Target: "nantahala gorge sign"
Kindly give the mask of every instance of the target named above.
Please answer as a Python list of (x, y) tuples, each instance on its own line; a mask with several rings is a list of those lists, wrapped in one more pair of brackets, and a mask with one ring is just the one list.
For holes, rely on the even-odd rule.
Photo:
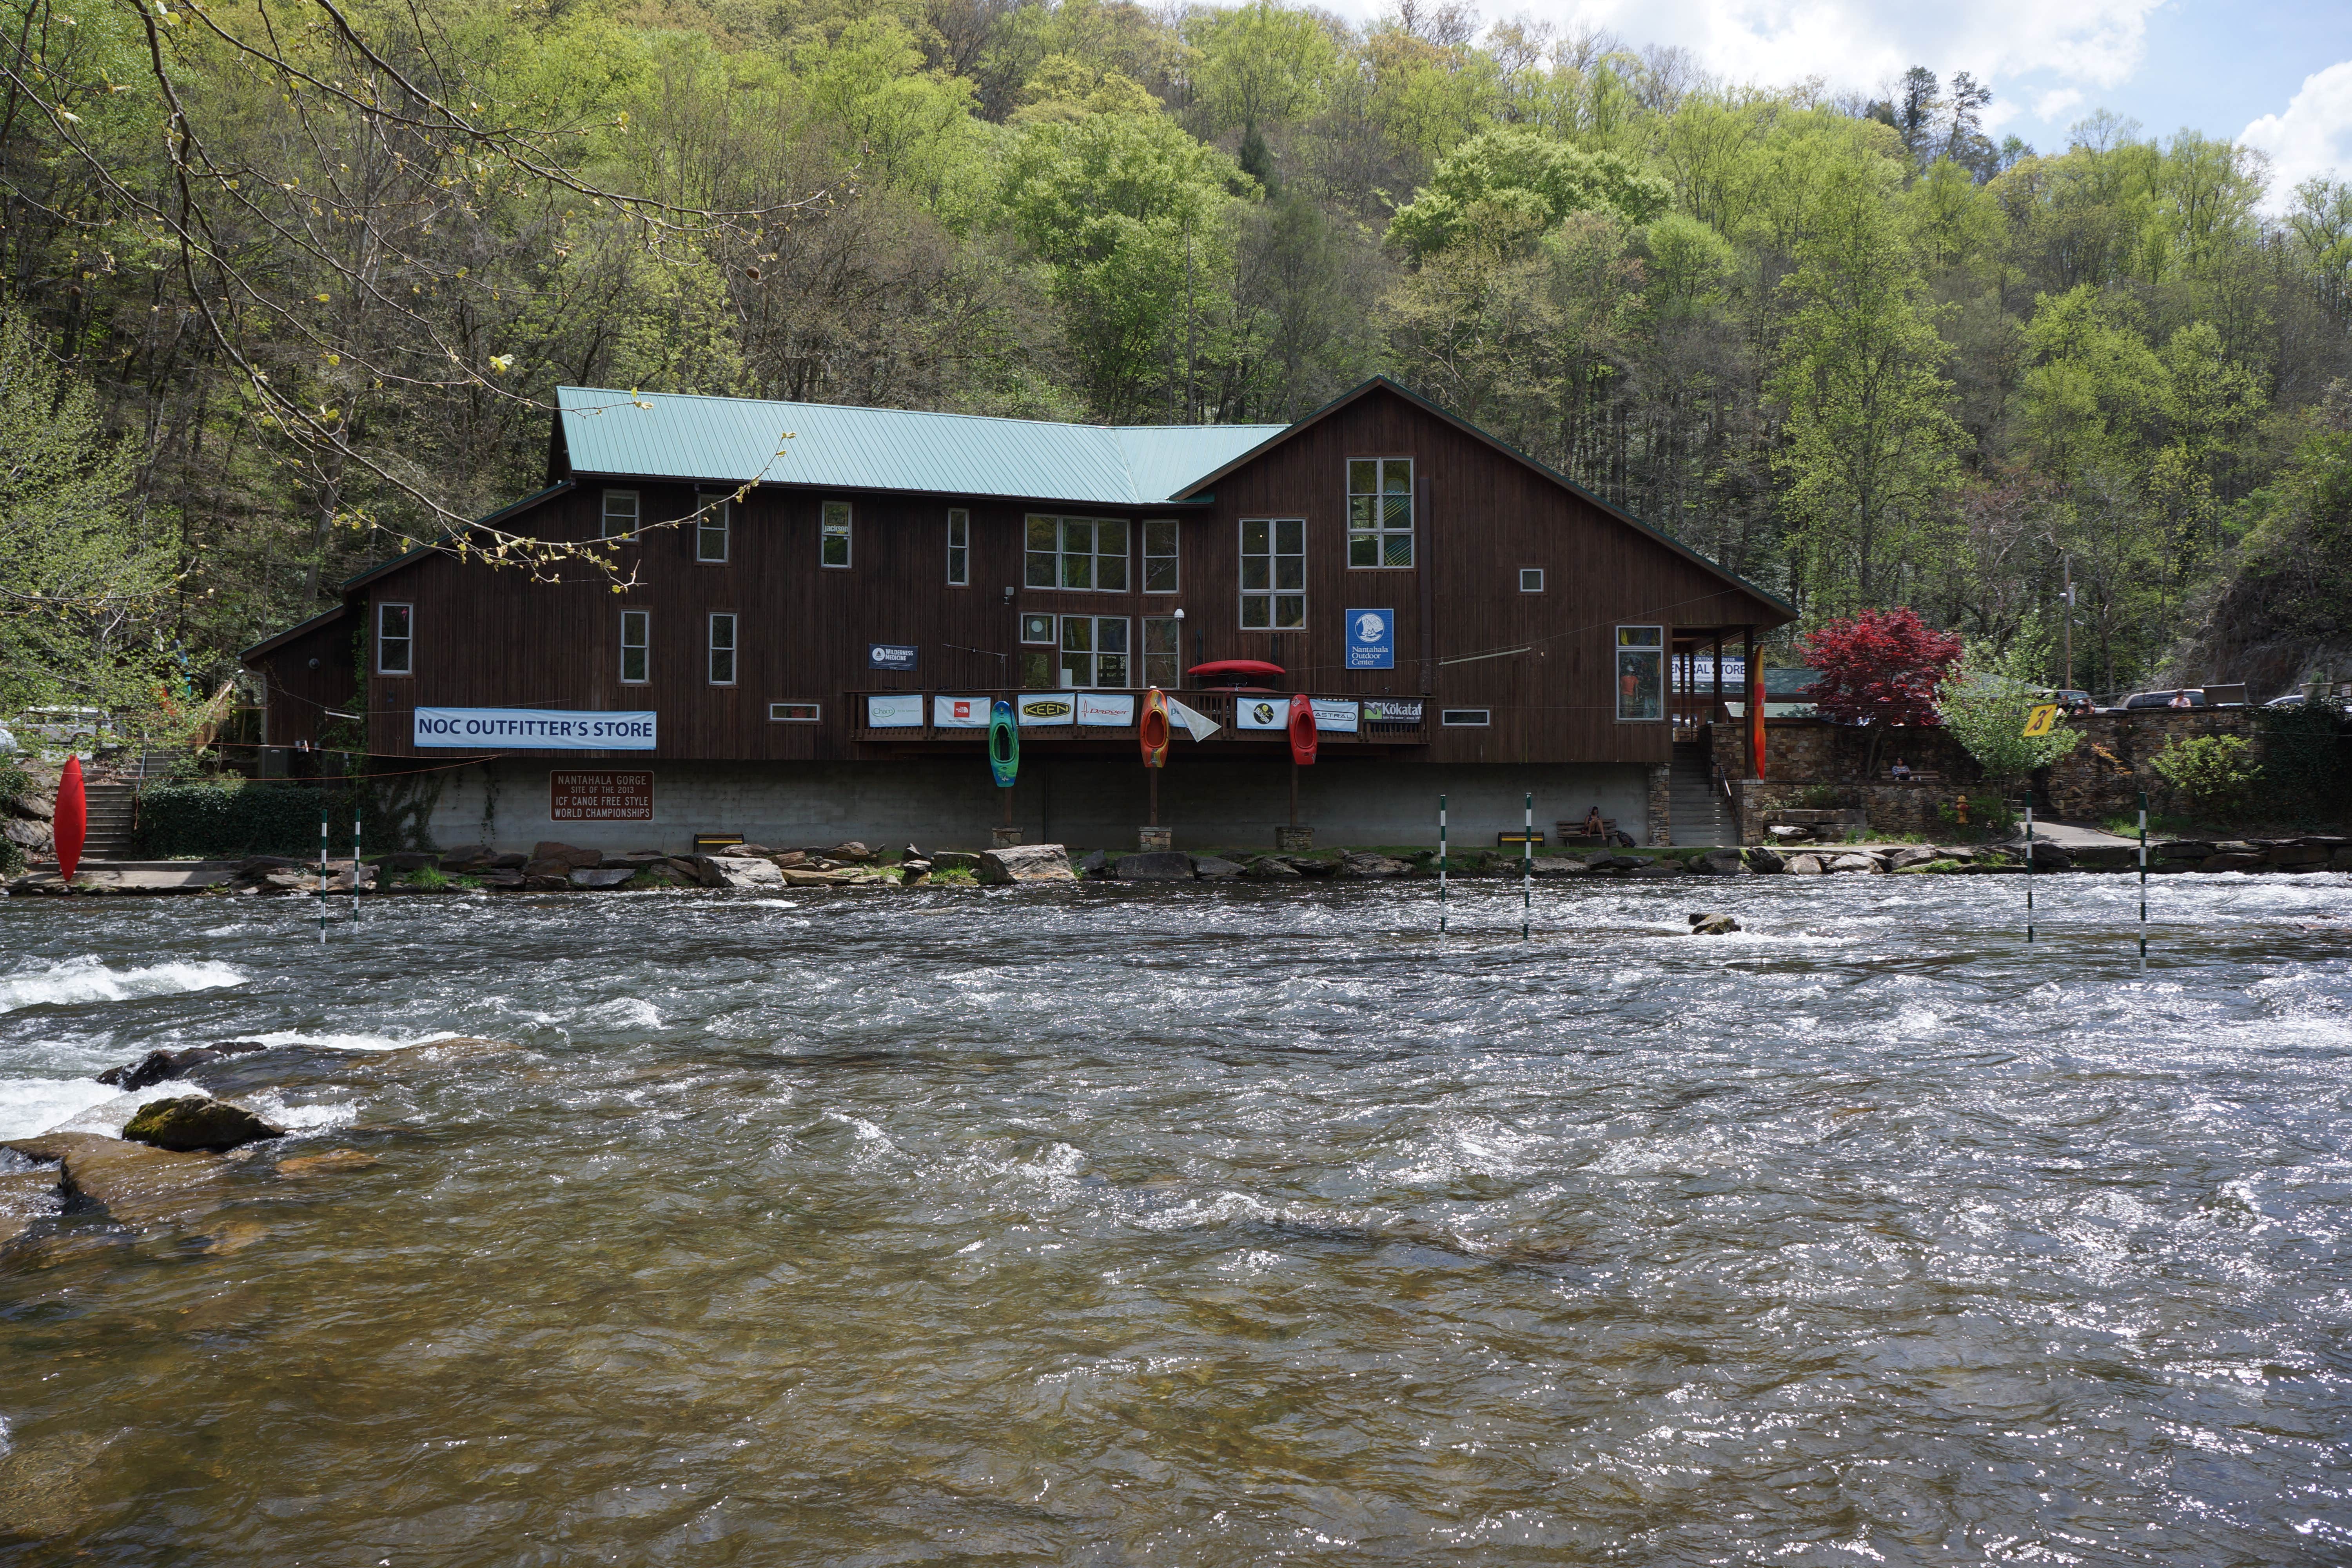
[(414, 710), (413, 743), (415, 747), (496, 750), (651, 751), (656, 748), (656, 714), (653, 711), (578, 711), (514, 709), (418, 708)]
[(1350, 669), (1393, 669), (1395, 655), (1394, 610), (1383, 608), (1348, 609), (1345, 623), (1347, 630), (1346, 667)]

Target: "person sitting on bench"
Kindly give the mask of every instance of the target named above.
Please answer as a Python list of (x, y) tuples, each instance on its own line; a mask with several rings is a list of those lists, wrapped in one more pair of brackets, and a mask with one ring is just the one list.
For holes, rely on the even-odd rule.
[(1907, 782), (1911, 775), (1912, 770), (1905, 760), (1898, 756), (1894, 760), (1890, 771), (1892, 778), (1898, 783)]
[(1604, 822), (1596, 804), (1591, 809), (1580, 828), (1580, 835), (1589, 837), (1600, 838), (1604, 837), (1605, 831)]

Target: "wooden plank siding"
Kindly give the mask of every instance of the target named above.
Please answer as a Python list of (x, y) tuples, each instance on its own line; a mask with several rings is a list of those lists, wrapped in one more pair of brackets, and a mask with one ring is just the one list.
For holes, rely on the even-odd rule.
[[(1125, 509), (922, 494), (824, 491), (763, 485), (736, 508), (727, 563), (697, 563), (692, 526), (656, 529), (618, 552), (635, 584), (617, 595), (593, 570), (567, 566), (559, 584), (426, 552), (373, 577), (357, 593), (370, 634), (371, 746), (379, 755), (462, 755), (410, 744), (415, 706), (657, 710), (660, 748), (611, 757), (730, 760), (886, 760), (889, 752), (855, 742), (844, 694), (872, 689), (992, 691), (1019, 679), (1023, 611), (1127, 616), (1135, 680), (1142, 676), (1142, 617), (1186, 610), (1180, 662), (1265, 658), (1290, 672), (1282, 689), (1363, 697), (1425, 697), (1431, 742), (1390, 759), (1437, 763), (1665, 762), (1672, 726), (1615, 721), (1612, 641), (1619, 623), (1737, 629), (1781, 624), (1788, 613), (1412, 399), (1378, 384), (1217, 478), (1209, 503)], [(1129, 523), (1129, 592), (1066, 592), (1024, 587), (1024, 524), (1032, 512), (1124, 519)], [(1422, 496), (1412, 570), (1356, 570), (1347, 566), (1347, 459), (1412, 457)], [(1307, 524), (1307, 625), (1302, 632), (1244, 630), (1239, 623), (1239, 524), (1248, 518), (1302, 518)], [(574, 485), (503, 525), (553, 539), (594, 538), (605, 488), (637, 489), (646, 520), (684, 517), (695, 504), (692, 486), (576, 473)], [(1395, 612), (1396, 669), (1352, 672), (1344, 667), (1345, 611), (1382, 607)], [(1181, 588), (1172, 596), (1141, 593), (1141, 521), (1178, 518)], [(373, 673), (373, 604), (414, 605), (414, 674)], [(715, 688), (705, 679), (706, 616), (716, 610), (738, 615), (737, 684)], [(622, 609), (651, 612), (651, 681), (639, 687), (619, 680)], [(820, 566), (820, 510), (835, 499), (854, 506), (852, 566)], [(969, 586), (946, 584), (948, 510), (971, 512)], [(914, 675), (869, 674), (865, 651), (872, 641), (918, 645)], [(1487, 729), (1439, 729), (1437, 706), (1492, 709)], [(819, 701), (821, 724), (770, 721), (770, 703)], [(1519, 568), (1544, 569), (1546, 592), (1521, 593)], [(1528, 652), (1465, 663), (1444, 662), (1525, 645)]]

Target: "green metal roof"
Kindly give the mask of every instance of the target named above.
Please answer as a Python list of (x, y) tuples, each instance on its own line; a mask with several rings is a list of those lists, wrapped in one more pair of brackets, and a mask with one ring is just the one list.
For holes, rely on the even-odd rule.
[(1288, 427), (1278, 425), (1108, 426), (842, 405), (565, 387), (558, 389), (560, 429), (571, 468), (576, 473), (1010, 498), (1108, 506), (1155, 506)]

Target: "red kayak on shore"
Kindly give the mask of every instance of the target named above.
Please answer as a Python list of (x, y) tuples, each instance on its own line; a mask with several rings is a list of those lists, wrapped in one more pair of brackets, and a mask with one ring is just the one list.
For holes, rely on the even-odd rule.
[(63, 770), (53, 814), (53, 841), (62, 880), (69, 884), (77, 870), (86, 841), (88, 822), (86, 788), (79, 757), (68, 757)]

